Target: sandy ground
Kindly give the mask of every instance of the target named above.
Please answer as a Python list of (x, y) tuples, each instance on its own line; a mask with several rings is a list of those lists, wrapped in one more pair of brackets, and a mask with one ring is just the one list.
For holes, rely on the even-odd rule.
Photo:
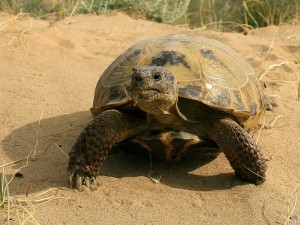
[[(294, 224), (300, 224), (300, 204), (299, 200), (300, 168), (300, 103), (297, 99), (300, 74), (300, 26), (270, 27), (251, 31), (247, 36), (237, 33), (226, 33), (203, 31), (165, 25), (142, 20), (135, 20), (122, 14), (104, 15), (105, 16), (81, 15), (72, 17), (67, 25), (66, 20), (53, 23), (32, 19), (28, 17), (19, 18), (0, 15), (0, 119), (1, 163), (6, 164), (27, 157), (34, 149), (38, 153), (42, 153), (50, 143), (56, 143), (67, 153), (83, 128), (92, 118), (89, 109), (92, 104), (94, 88), (101, 73), (123, 51), (137, 41), (142, 39), (170, 33), (190, 33), (214, 38), (232, 47), (250, 62), (266, 87), (265, 91), (272, 101), (274, 108), (272, 112), (265, 111), (259, 125), (265, 124), (266, 129), (254, 132), (255, 141), (259, 136), (258, 144), (269, 161), (266, 182), (259, 186), (243, 182), (236, 179), (228, 162), (222, 154), (213, 160), (197, 157), (191, 153), (180, 164), (170, 165), (155, 160), (151, 163), (147, 158), (128, 153), (112, 155), (105, 162), (98, 180), (100, 187), (95, 192), (85, 191), (80, 193), (67, 187), (67, 177), (66, 166), (69, 159), (54, 145), (50, 145), (46, 153), (36, 156), (34, 160), (16, 162), (2, 167), (10, 180), (15, 172), (21, 173), (9, 183), (13, 204), (10, 211), (11, 217), (10, 223), (69, 224)], [(0, 222), (4, 223), (8, 212), (7, 205), (0, 211)], [(159, 183), (152, 182), (147, 176), (150, 172), (153, 178), (160, 179)]]

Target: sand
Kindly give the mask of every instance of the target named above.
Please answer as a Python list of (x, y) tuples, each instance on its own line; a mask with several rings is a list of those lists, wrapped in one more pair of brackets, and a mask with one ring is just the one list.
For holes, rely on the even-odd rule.
[[(50, 145), (47, 151), (31, 160), (23, 160), (7, 165), (3, 169), (9, 179), (17, 172), (21, 173), (9, 183), (13, 204), (10, 211), (12, 224), (32, 222), (42, 224), (294, 224), (300, 224), (300, 204), (299, 200), (300, 168), (300, 103), (297, 99), (300, 74), (300, 26), (271, 27), (251, 30), (246, 36), (240, 33), (225, 33), (176, 27), (142, 20), (135, 20), (121, 13), (100, 16), (90, 15), (79, 15), (65, 20), (52, 23), (24, 16), (14, 16), (0, 15), (0, 118), (1, 164), (6, 164), (26, 157), (34, 151), (41, 153)], [(214, 38), (230, 46), (252, 64), (258, 76), (265, 85), (265, 92), (272, 102), (274, 111), (264, 111), (259, 126), (251, 133), (268, 160), (268, 168), (266, 182), (257, 186), (236, 179), (230, 166), (222, 153), (215, 159), (197, 157), (191, 153), (179, 164), (171, 165), (155, 160), (151, 163), (149, 158), (129, 153), (123, 153), (109, 156), (103, 166), (101, 174), (98, 178), (99, 190), (79, 192), (68, 188), (66, 167), (69, 158), (55, 145), (59, 145), (64, 152), (68, 153), (80, 132), (92, 118), (89, 109), (92, 104), (94, 89), (100, 75), (111, 62), (127, 48), (136, 42), (143, 39), (169, 33), (189, 33)], [(4, 223), (8, 212), (6, 204), (5, 209), (0, 209), (0, 222)], [(149, 174), (160, 182), (153, 182), (148, 176)], [(264, 124), (266, 129), (258, 130)]]

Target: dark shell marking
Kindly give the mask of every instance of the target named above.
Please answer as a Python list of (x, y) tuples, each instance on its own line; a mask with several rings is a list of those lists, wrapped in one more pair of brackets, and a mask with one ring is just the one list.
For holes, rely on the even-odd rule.
[(174, 51), (163, 51), (158, 54), (158, 55), (153, 57), (152, 60), (152, 65), (159, 66), (164, 66), (168, 63), (170, 63), (170, 65), (176, 65), (183, 64), (186, 68), (191, 69), (190, 65), (185, 61), (185, 55), (178, 53)]
[(233, 101), (231, 102), (234, 102), (234, 106), (233, 107), (240, 111), (245, 111), (247, 110), (241, 98), (240, 91), (238, 90), (233, 90), (232, 93), (231, 97)]
[(211, 104), (216, 105), (223, 108), (231, 108), (231, 102), (229, 94), (229, 90), (222, 87), (213, 87), (213, 89), (212, 89), (207, 97), (207, 101)]
[(195, 97), (195, 98), (199, 96), (201, 92), (202, 91), (201, 86), (192, 85), (188, 85), (182, 88), (179, 88), (179, 95), (184, 96), (190, 96)]
[(221, 66), (226, 67), (226, 65), (221, 61), (220, 60), (214, 53), (212, 50), (206, 49), (202, 49), (201, 48), (200, 53), (204, 58), (207, 58), (214, 61)]
[(109, 93), (109, 98), (112, 102), (116, 102), (124, 98), (125, 96), (126, 98), (126, 95), (120, 87), (116, 86), (115, 87), (111, 87)]
[(137, 50), (134, 50), (134, 52), (126, 57), (127, 61), (130, 61), (135, 57), (139, 55), (141, 54), (139, 53), (143, 52), (139, 49), (135, 49)]
[(217, 61), (218, 58), (214, 55), (213, 51), (205, 49), (201, 49), (200, 52), (203, 57)]

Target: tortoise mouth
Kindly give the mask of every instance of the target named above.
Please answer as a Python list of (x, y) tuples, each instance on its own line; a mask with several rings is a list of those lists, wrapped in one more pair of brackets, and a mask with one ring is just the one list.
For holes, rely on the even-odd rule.
[(134, 91), (133, 95), (133, 99), (137, 101), (151, 101), (155, 99), (159, 96), (161, 95), (161, 91), (157, 88), (143, 88), (145, 89), (140, 88), (136, 88)]

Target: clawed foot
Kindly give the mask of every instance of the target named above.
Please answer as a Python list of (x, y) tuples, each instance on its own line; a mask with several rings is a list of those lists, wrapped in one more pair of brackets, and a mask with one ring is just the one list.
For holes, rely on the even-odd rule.
[(257, 165), (259, 165), (258, 168), (253, 169), (251, 170), (250, 168), (243, 164), (236, 168), (235, 173), (238, 178), (246, 181), (254, 183), (255, 185), (259, 185), (263, 183), (265, 180), (265, 172), (267, 168), (265, 161), (261, 162), (263, 161), (259, 160)]
[(90, 190), (92, 191), (97, 190), (97, 184), (96, 177), (88, 177), (84, 175), (82, 175), (71, 173), (69, 176), (69, 185), (71, 189), (75, 187), (79, 192), (82, 192), (84, 188), (83, 186), (84, 186)]

